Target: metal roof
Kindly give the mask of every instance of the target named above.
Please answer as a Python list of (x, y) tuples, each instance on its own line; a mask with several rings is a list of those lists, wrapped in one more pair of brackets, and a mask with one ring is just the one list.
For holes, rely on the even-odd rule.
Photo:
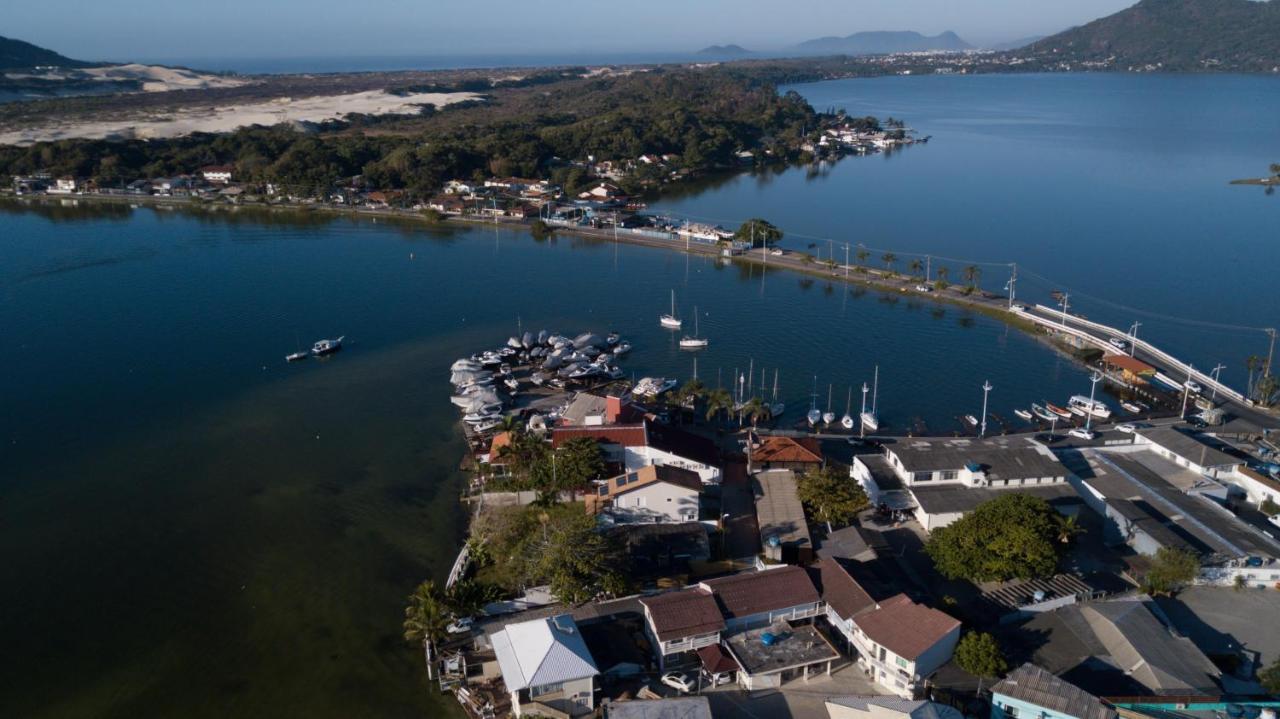
[(986, 440), (966, 439), (931, 440), (918, 438), (903, 440), (885, 447), (886, 452), (892, 452), (907, 472), (961, 471), (971, 464), (978, 464), (990, 480), (1010, 480), (1052, 477), (1064, 479), (1068, 471), (1051, 451), (1027, 438), (999, 438)]
[(711, 719), (712, 715), (707, 697), (698, 696), (648, 700), (636, 699), (609, 703), (604, 706), (604, 719)]
[(1141, 437), (1201, 467), (1218, 467), (1240, 465), (1246, 463), (1204, 442), (1194, 434), (1183, 432), (1171, 427), (1157, 427), (1138, 431)]
[(789, 470), (769, 470), (756, 473), (752, 478), (757, 520), (762, 541), (767, 542), (770, 537), (777, 537), (782, 546), (812, 546), (802, 504), (798, 497), (796, 476)]
[(597, 676), (599, 672), (587, 648), (581, 633), (570, 614), (561, 615), (508, 625), (504, 630), (492, 636), (493, 646), (506, 687), (511, 691)]
[(1116, 712), (1093, 695), (1028, 662), (1016, 669), (990, 689), (993, 695), (1000, 695), (1027, 702), (1052, 711), (1079, 719), (1116, 719)]
[[(911, 719), (962, 719), (963, 715), (959, 710), (949, 706), (924, 700), (912, 700), (889, 696), (844, 696), (828, 698), (825, 703), (870, 713), (873, 707), (883, 709), (900, 714)], [(883, 714), (877, 712), (878, 717)]]

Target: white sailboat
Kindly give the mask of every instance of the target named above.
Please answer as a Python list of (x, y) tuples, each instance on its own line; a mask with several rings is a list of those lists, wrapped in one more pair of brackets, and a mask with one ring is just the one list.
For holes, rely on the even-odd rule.
[(816, 375), (814, 381), (814, 390), (811, 394), (811, 407), (807, 414), (807, 420), (810, 426), (816, 426), (821, 420), (822, 415), (821, 411), (817, 409), (816, 404), (817, 393), (816, 390)]
[(860, 418), (864, 426), (871, 431), (877, 431), (879, 427), (878, 418), (878, 365), (876, 365), (873, 383), (872, 402), (872, 408), (870, 412), (865, 411), (865, 406)]
[(675, 308), (675, 302), (674, 289), (671, 292), (671, 310), (669, 314), (665, 314), (660, 317), (660, 323), (662, 327), (670, 329), (680, 329), (682, 326), (682, 321), (676, 317)]
[(841, 425), (846, 429), (853, 429), (855, 423), (850, 413), (852, 390), (851, 385), (848, 389), (846, 405), (846, 411), (841, 419)]
[(772, 403), (770, 405), (771, 414), (775, 417), (781, 415), (785, 410), (785, 403), (778, 400), (778, 370), (775, 368)]
[(698, 310), (695, 305), (695, 331), (693, 336), (685, 336), (679, 342), (680, 349), (696, 350), (703, 349), (709, 346), (709, 340), (699, 337), (698, 320)]
[(833, 386), (829, 384), (827, 409), (822, 416), (822, 419), (825, 424), (829, 425), (833, 423), (835, 419), (835, 415), (831, 410), (831, 403)]

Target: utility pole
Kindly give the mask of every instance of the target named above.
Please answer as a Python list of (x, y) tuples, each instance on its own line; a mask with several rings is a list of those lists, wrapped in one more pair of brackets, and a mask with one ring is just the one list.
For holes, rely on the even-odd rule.
[(926, 265), (925, 284), (927, 285), (931, 277), (931, 256), (926, 255)]
[(847, 283), (849, 274), (849, 252), (850, 248), (848, 243), (846, 243), (845, 248), (846, 260), (844, 270), (845, 268), (845, 279)]
[(1184, 395), (1180, 415), (1180, 419), (1185, 420), (1190, 391), (1190, 383), (1192, 380), (1192, 372), (1194, 369), (1193, 365), (1188, 365), (1188, 375), (1187, 379), (1184, 383)]
[(1062, 327), (1066, 328), (1067, 311), (1069, 307), (1069, 293), (1064, 293), (1063, 298), (1060, 304), (1062, 308)]
[(1216, 400), (1217, 385), (1220, 384), (1220, 375), (1221, 371), (1226, 366), (1220, 363), (1211, 372), (1214, 380), (1214, 384), (1212, 388), (1211, 398), (1211, 402)]
[(1129, 354), (1132, 358), (1135, 354), (1136, 350), (1137, 333), (1138, 329), (1142, 324), (1141, 322), (1135, 321), (1131, 327), (1129, 333), (1131, 337)]
[(1096, 390), (1097, 385), (1103, 378), (1102, 374), (1095, 370), (1090, 378), (1091, 385), (1090, 404), (1086, 416), (1086, 422), (1085, 429), (1087, 433), (1091, 428), (1091, 421), (1094, 413)]
[(1016, 263), (1012, 263), (1012, 270), (1011, 277), (1007, 285), (1008, 293), (1008, 309), (1012, 312), (1012, 307), (1016, 294), (1017, 268)]
[(1275, 347), (1277, 332), (1276, 328), (1270, 328), (1266, 331), (1270, 336), (1270, 346), (1266, 363), (1264, 370), (1264, 376), (1270, 376)]
[(987, 425), (988, 396), (993, 387), (989, 381), (984, 381), (983, 388), (984, 394), (982, 416), (980, 426), (980, 438), (985, 437)]

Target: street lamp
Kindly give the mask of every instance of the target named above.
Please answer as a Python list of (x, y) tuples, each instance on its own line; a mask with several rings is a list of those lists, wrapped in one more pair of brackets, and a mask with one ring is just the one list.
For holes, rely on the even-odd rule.
[(1142, 324), (1143, 323), (1135, 321), (1132, 325), (1129, 333), (1131, 337), (1129, 356), (1133, 357), (1136, 351), (1137, 331)]
[(1187, 407), (1190, 391), (1190, 384), (1192, 380), (1192, 373), (1194, 369), (1194, 365), (1188, 365), (1188, 375), (1187, 379), (1184, 383), (1184, 395), (1180, 415), (1180, 419), (1185, 420)]
[(1094, 414), (1096, 390), (1097, 385), (1103, 378), (1102, 374), (1095, 370), (1090, 378), (1091, 384), (1090, 404), (1086, 416), (1086, 422), (1085, 429), (1087, 433), (1091, 427), (1091, 421)]
[(1216, 401), (1216, 395), (1217, 385), (1220, 384), (1220, 371), (1226, 367), (1222, 364), (1218, 364), (1211, 372), (1214, 380), (1214, 384), (1212, 388), (1211, 397), (1211, 402)]
[(984, 381), (983, 388), (984, 394), (982, 416), (980, 424), (980, 438), (985, 437), (985, 433), (987, 426), (987, 420), (988, 398), (989, 393), (993, 388), (989, 381)]

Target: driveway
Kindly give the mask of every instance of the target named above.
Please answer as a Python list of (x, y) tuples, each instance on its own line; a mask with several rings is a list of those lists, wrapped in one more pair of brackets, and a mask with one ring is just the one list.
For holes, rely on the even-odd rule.
[(852, 664), (833, 672), (831, 676), (814, 677), (808, 681), (793, 681), (780, 689), (749, 693), (737, 688), (722, 688), (706, 693), (714, 716), (740, 716), (755, 719), (828, 719), (825, 703), (827, 698), (836, 696), (885, 694), (885, 692), (872, 683)]
[(755, 511), (755, 501), (745, 463), (737, 460), (730, 460), (725, 465), (721, 488), (722, 512), (729, 515), (726, 521), (725, 556), (735, 559), (756, 557), (760, 551), (759, 531)]

